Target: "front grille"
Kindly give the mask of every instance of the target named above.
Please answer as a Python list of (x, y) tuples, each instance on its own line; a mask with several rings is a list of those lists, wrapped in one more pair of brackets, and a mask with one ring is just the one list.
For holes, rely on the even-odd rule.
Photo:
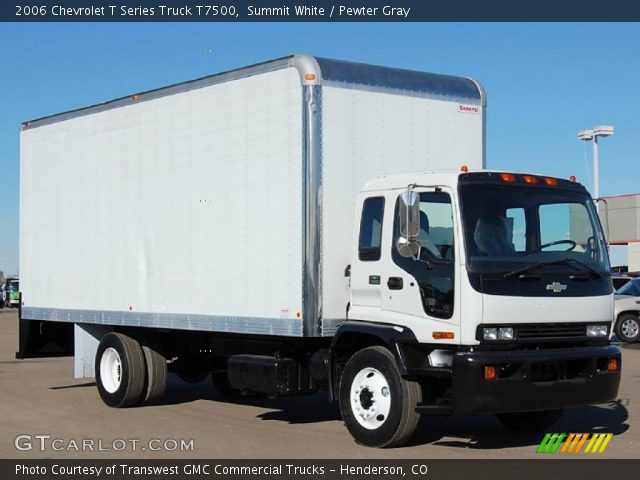
[(534, 324), (520, 325), (515, 327), (516, 339), (522, 339), (547, 338), (560, 338), (583, 337), (586, 335), (586, 325), (580, 324), (563, 323), (561, 324)]

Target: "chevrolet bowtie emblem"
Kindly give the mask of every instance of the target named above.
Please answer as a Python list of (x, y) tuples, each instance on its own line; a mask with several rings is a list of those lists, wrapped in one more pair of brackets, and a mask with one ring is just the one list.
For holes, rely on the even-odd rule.
[(559, 293), (566, 290), (567, 289), (567, 285), (562, 284), (558, 282), (554, 282), (546, 286), (546, 290), (549, 290), (554, 292), (555, 293)]

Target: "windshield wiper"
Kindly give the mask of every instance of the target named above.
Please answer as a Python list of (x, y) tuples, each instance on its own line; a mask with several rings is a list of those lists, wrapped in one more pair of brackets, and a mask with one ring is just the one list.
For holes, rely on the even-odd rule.
[(506, 279), (526, 273), (536, 269), (554, 265), (565, 265), (572, 266), (573, 263), (583, 268), (576, 270), (581, 270), (589, 273), (599, 279), (604, 278), (603, 274), (584, 263), (574, 259), (568, 258), (558, 260), (536, 263), (505, 273), (502, 277)]

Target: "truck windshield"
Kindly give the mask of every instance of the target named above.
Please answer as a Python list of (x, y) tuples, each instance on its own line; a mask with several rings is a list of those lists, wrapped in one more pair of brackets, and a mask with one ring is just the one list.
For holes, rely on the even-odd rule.
[(575, 272), (580, 270), (593, 274), (608, 274), (610, 268), (603, 234), (592, 199), (584, 190), (475, 183), (477, 184), (460, 184), (460, 192), (468, 265), (471, 271), (493, 273), (525, 272), (533, 274), (545, 269), (564, 270)]

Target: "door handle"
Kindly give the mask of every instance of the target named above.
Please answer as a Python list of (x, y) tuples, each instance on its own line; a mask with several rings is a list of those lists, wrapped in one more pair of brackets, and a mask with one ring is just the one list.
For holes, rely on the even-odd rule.
[(403, 289), (403, 279), (400, 277), (389, 277), (387, 284), (389, 290), (399, 290)]

